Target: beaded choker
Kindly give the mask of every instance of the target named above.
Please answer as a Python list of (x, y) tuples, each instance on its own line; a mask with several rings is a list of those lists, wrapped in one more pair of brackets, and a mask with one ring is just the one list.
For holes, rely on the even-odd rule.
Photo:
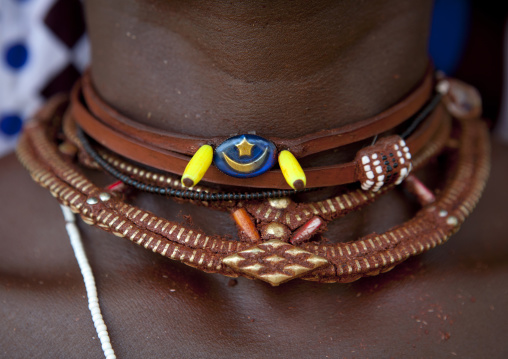
[[(360, 186), (353, 185), (343, 189), (341, 194), (321, 201), (297, 203), (288, 196), (293, 193), (277, 187), (257, 186), (272, 189), (254, 195), (217, 192), (207, 187), (195, 187), (193, 191), (187, 190), (177, 177), (135, 164), (132, 157), (124, 158), (106, 148), (92, 144), (76, 125), (76, 121), (101, 144), (101, 138), (94, 136), (78, 117), (82, 115), (83, 103), (79, 93), (75, 90), (69, 109), (66, 101), (61, 98), (52, 99), (26, 128), (18, 146), (17, 155), (35, 181), (49, 190), (58, 201), (80, 215), (85, 223), (98, 227), (167, 257), (208, 272), (258, 279), (277, 285), (295, 278), (325, 282), (349, 282), (362, 277), (387, 271), (411, 256), (416, 255), (444, 242), (458, 229), (477, 203), (488, 176), (489, 166), (489, 141), (485, 125), (478, 119), (479, 101), (474, 90), (455, 80), (446, 80), (439, 85), (448, 113), (438, 99), (421, 120), (411, 122), (407, 143), (398, 134), (379, 138), (375, 144), (359, 151), (355, 159), (353, 180), (360, 180)], [(422, 202), (422, 208), (412, 219), (381, 234), (373, 233), (351, 242), (324, 243), (320, 240), (328, 222), (362, 208), (402, 182)], [(164, 195), (171, 195), (194, 201), (217, 210), (229, 211), (238, 227), (238, 240), (205, 233), (166, 219), (125, 202), (119, 192), (127, 186)], [(436, 196), (409, 172), (414, 168), (421, 168), (429, 159), (441, 153), (451, 162), (444, 177), (446, 185)], [(105, 169), (123, 182), (104, 188), (97, 186), (83, 174), (78, 163), (73, 163), (75, 149), (80, 164)], [(417, 136), (423, 144), (416, 150), (410, 136)], [(129, 148), (130, 138), (121, 148)], [(209, 200), (218, 200), (212, 207)]]

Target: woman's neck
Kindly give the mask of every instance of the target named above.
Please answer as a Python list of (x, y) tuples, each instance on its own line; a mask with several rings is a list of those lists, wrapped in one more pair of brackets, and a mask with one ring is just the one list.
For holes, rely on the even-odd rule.
[(238, 1), (232, 2), (212, 1), (121, 0), (107, 1), (91, 0), (86, 2), (93, 56), (92, 76), (97, 89), (107, 102), (135, 120), (160, 128), (200, 136), (223, 136), (254, 131), (262, 136), (293, 137), (341, 125), (374, 115), (398, 101), (421, 79), (427, 65), (427, 40), (431, 3), (427, 0), (406, 2), (402, 0), (369, 2), (353, 0), (335, 1)]

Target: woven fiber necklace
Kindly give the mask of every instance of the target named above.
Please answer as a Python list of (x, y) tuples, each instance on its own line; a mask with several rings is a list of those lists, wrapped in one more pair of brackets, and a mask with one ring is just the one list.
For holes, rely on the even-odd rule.
[[(350, 185), (338, 195), (318, 202), (296, 202), (290, 197), (296, 190), (284, 188), (274, 173), (262, 180), (281, 184), (258, 192), (247, 183), (245, 192), (221, 192), (206, 186), (187, 187), (179, 177), (181, 170), (173, 174), (138, 165), (139, 158), (128, 158), (124, 149), (118, 153), (89, 138), (81, 117), (86, 109), (76, 89), (69, 105), (66, 99), (58, 98), (51, 100), (26, 128), (18, 147), (18, 157), (36, 182), (48, 189), (59, 202), (81, 217), (84, 222), (110, 232), (162, 255), (207, 272), (258, 279), (276, 285), (297, 278), (322, 282), (348, 282), (387, 271), (411, 256), (419, 254), (444, 242), (457, 230), (476, 205), (486, 182), (489, 170), (489, 142), (486, 126), (479, 119), (479, 99), (470, 87), (455, 80), (447, 79), (437, 83), (437, 96), (428, 96), (420, 111), (411, 110), (411, 116), (402, 134), (377, 134), (373, 145), (360, 149), (352, 163), (311, 170), (325, 173), (343, 170), (353, 172), (339, 180), (346, 183), (359, 181), (361, 185)], [(324, 243), (320, 240), (328, 222), (364, 207), (402, 182), (415, 195), (423, 206), (412, 219), (381, 234), (373, 233), (351, 242)], [(130, 188), (166, 196), (175, 196), (217, 210), (230, 212), (238, 228), (238, 241), (199, 231), (132, 205), (122, 199), (121, 190)], [(436, 196), (409, 172), (415, 168), (422, 168), (427, 161), (441, 153), (451, 164), (443, 175), (446, 185)], [(104, 188), (99, 187), (84, 175), (76, 158), (83, 165), (104, 170), (121, 181)], [(118, 143), (124, 146), (133, 143), (140, 148), (163, 153), (123, 133)], [(264, 145), (245, 136), (236, 143), (236, 152)], [(285, 148), (293, 148), (296, 158), (305, 152), (283, 141), (271, 140), (280, 157)], [(341, 128), (304, 139), (318, 144), (345, 130)], [(369, 134), (380, 122), (372, 121), (357, 130)], [(316, 145), (312, 151), (334, 148), (333, 141), (324, 145)], [(223, 176), (213, 172), (209, 177), (211, 182), (221, 183)], [(89, 112), (89, 123), (99, 123), (99, 119)], [(220, 149), (221, 140), (213, 139), (210, 145)], [(278, 158), (283, 173), (285, 163)], [(168, 160), (185, 156), (174, 154)], [(353, 142), (364, 137), (358, 135)]]
[[(151, 129), (144, 129), (137, 135), (136, 126), (96, 100), (90, 86), (86, 89), (89, 106), (84, 102), (78, 84), (71, 98), (55, 97), (27, 125), (17, 148), (18, 157), (35, 181), (48, 190), (61, 204), (70, 240), (83, 276), (92, 318), (106, 359), (116, 358), (101, 311), (95, 281), (83, 247), (74, 214), (78, 214), (84, 222), (131, 241), (147, 249), (201, 270), (233, 277), (242, 276), (267, 282), (275, 286), (296, 278), (327, 283), (336, 282), (344, 283), (388, 271), (409, 257), (422, 253), (444, 242), (457, 231), (478, 202), (488, 177), (490, 162), (490, 148), (487, 128), (480, 118), (481, 102), (476, 90), (456, 80), (449, 79), (438, 81), (434, 96), (429, 92), (429, 76), (422, 84), (400, 103), (383, 113), (356, 126), (336, 129), (293, 140), (268, 140), (245, 135), (227, 139), (190, 139), (198, 148), (191, 158), (173, 151), (188, 147), (187, 139), (168, 133), (161, 138), (169, 141), (170, 150), (152, 145), (153, 133), (160, 139), (160, 135)], [(321, 239), (328, 222), (364, 207), (402, 183), (423, 206), (413, 218), (381, 234), (372, 233), (354, 241), (330, 243)], [(142, 191), (183, 200), (230, 213), (238, 228), (238, 241), (199, 231), (132, 205), (123, 199), (126, 190)], [(368, 138), (374, 134), (372, 145), (359, 149), (353, 162), (320, 168), (302, 169), (297, 158)], [(214, 170), (205, 175), (212, 162), (210, 151), (215, 152), (213, 161), (219, 170), (226, 168), (221, 161), (237, 153), (240, 158), (251, 155), (256, 146), (264, 149), (254, 166), (238, 166), (233, 162), (234, 185), (246, 188), (243, 192), (221, 191), (216, 187), (196, 185), (203, 177), (205, 182), (223, 184), (228, 173)], [(445, 186), (435, 194), (409, 172), (422, 167), (437, 155), (447, 160), (447, 171), (442, 175)], [(314, 188), (347, 184), (351, 185), (341, 187), (340, 194), (317, 202), (298, 202), (294, 195), (305, 187)], [(83, 166), (104, 171), (118, 180), (105, 188), (95, 185), (83, 172)], [(266, 163), (270, 143), (273, 157), (278, 151), (280, 172), (257, 173), (271, 169)], [(140, 165), (139, 153), (149, 154), (154, 161)], [(336, 135), (350, 134), (348, 140), (335, 141)], [(120, 125), (120, 135), (106, 124)], [(170, 169), (166, 168), (164, 159), (168, 159)]]

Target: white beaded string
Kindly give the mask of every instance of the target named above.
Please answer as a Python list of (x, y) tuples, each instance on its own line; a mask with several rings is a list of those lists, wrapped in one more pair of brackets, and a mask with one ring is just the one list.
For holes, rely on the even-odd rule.
[(95, 281), (93, 274), (84, 250), (80, 234), (75, 222), (75, 215), (68, 207), (61, 205), (61, 207), (66, 223), (66, 229), (79, 266), (83, 277), (88, 299), (89, 309), (91, 313), (93, 322), (103, 350), (106, 359), (116, 359), (116, 356), (113, 350), (107, 328), (100, 309)]

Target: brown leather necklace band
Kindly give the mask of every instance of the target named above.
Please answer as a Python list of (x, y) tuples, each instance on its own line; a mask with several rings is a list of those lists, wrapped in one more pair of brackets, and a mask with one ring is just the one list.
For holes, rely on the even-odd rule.
[[(157, 169), (176, 174), (182, 174), (190, 158), (186, 156), (145, 144), (141, 145), (130, 138), (118, 133), (113, 129), (99, 122), (79, 121), (90, 115), (78, 99), (79, 90), (77, 87), (72, 94), (71, 109), (70, 115), (75, 119), (85, 132), (102, 145), (124, 157)], [(307, 188), (313, 188), (341, 185), (357, 181), (356, 161), (346, 163), (305, 169), (307, 180)], [(207, 182), (233, 186), (259, 188), (290, 189), (289, 185), (285, 181), (280, 170), (272, 170), (254, 178), (236, 178), (228, 176), (212, 166), (202, 180)], [(418, 153), (438, 129), (446, 113), (440, 104), (420, 127), (407, 140), (407, 145), (413, 154)]]
[[(80, 161), (89, 165), (95, 162), (105, 171), (123, 183), (142, 191), (173, 197), (206, 201), (250, 200), (285, 197), (291, 195), (293, 191), (281, 190), (267, 190), (250, 192), (222, 192), (210, 191), (210, 188), (199, 186), (190, 190), (183, 186), (180, 180), (170, 174), (160, 174), (139, 166), (102, 148), (99, 153), (95, 151), (81, 131), (77, 129), (74, 122), (64, 121), (64, 131), (66, 136), (81, 152)], [(450, 135), (451, 121), (443, 122), (433, 138), (429, 141), (429, 145), (412, 158), (412, 166), (417, 169), (441, 151)], [(83, 156), (84, 152), (88, 156)]]
[[(87, 122), (82, 123), (78, 122), (84, 131), (102, 145), (124, 157), (157, 169), (176, 174), (182, 174), (190, 158), (182, 155), (146, 145), (138, 146), (129, 139), (103, 124), (98, 123), (91, 125)], [(355, 161), (342, 164), (310, 168), (305, 169), (307, 180), (307, 188), (314, 188), (341, 185), (358, 181)], [(280, 170), (272, 170), (254, 178), (236, 178), (228, 176), (212, 166), (202, 179), (207, 182), (233, 186), (259, 188), (290, 189), (289, 185), (285, 182)], [(406, 142), (412, 153), (418, 153), (439, 128), (439, 126), (446, 114), (441, 104), (436, 109), (422, 125)], [(77, 119), (85, 109), (81, 106), (77, 106), (73, 98), (71, 115)]]
[[(268, 138), (280, 150), (285, 149), (290, 151), (296, 158), (300, 158), (317, 153), (354, 143), (385, 132), (395, 127), (415, 115), (429, 99), (432, 93), (434, 83), (432, 66), (429, 66), (422, 81), (401, 101), (392, 107), (373, 117), (334, 129), (321, 131), (292, 139)], [(90, 116), (75, 118), (83, 128), (83, 122), (101, 122), (118, 132), (140, 143), (149, 144), (154, 147), (181, 154), (192, 155), (203, 145), (210, 145), (217, 146), (229, 137), (203, 138), (175, 133), (150, 127), (139, 123), (128, 118), (106, 104), (95, 91), (90, 76), (90, 72), (86, 72), (82, 80), (82, 91), (84, 103), (90, 112)], [(100, 138), (95, 138), (100, 142)]]
[[(80, 84), (74, 88), (71, 98), (71, 109), (69, 114), (81, 127), (84, 131), (103, 146), (131, 160), (168, 172), (181, 175), (190, 159), (188, 156), (161, 148), (155, 144), (144, 142), (127, 135), (103, 122), (90, 113), (87, 107), (82, 101)], [(314, 188), (340, 185), (359, 181), (356, 161), (346, 163), (319, 167), (305, 168), (307, 179), (307, 188)], [(280, 170), (272, 170), (254, 178), (235, 178), (226, 175), (214, 167), (210, 167), (203, 180), (212, 183), (242, 187), (282, 189), (290, 189), (289, 185), (285, 181)], [(407, 144), (410, 150), (414, 154), (419, 152), (425, 144), (439, 128), (439, 124), (446, 115), (440, 104), (407, 140)], [(418, 87), (418, 94), (427, 89), (427, 85)], [(379, 115), (382, 119), (391, 118), (393, 124), (393, 118)], [(415, 102), (414, 98), (410, 103), (412, 108)], [(403, 101), (393, 108), (401, 107)], [(333, 137), (325, 137), (327, 142)], [(428, 77), (425, 78), (424, 83), (428, 83)], [(393, 109), (392, 113), (401, 113)], [(414, 93), (407, 98), (414, 97)], [(361, 134), (356, 138), (363, 138)], [(360, 130), (366, 132), (365, 128)]]

